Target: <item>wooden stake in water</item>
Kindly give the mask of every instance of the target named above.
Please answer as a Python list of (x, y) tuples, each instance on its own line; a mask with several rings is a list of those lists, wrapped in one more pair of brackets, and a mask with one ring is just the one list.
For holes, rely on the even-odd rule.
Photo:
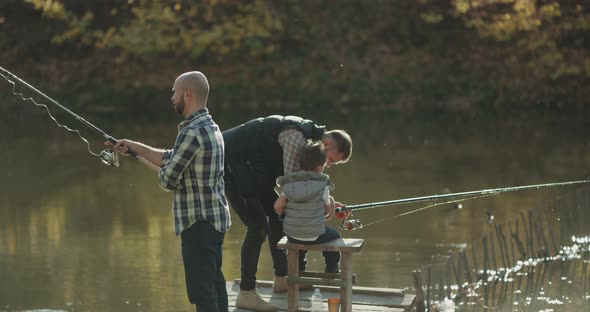
[(490, 247), (492, 255), (491, 259), (492, 259), (493, 266), (493, 270), (497, 271), (498, 269), (497, 262), (496, 264), (496, 259), (494, 243), (494, 238), (493, 234), (489, 236), (490, 240)]
[(553, 256), (557, 255), (558, 251), (557, 245), (556, 245), (554, 236), (552, 228), (553, 228), (552, 223), (549, 218), (550, 212), (546, 211), (549, 209), (549, 206), (545, 206), (545, 213), (544, 213), (547, 224), (549, 234), (552, 247), (553, 251)]
[(473, 281), (469, 267), (467, 257), (464, 250), (461, 250), (460, 253), (459, 253), (462, 260), (463, 268), (462, 268), (466, 277), (466, 281), (471, 284)]
[(431, 291), (432, 273), (432, 267), (430, 264), (427, 268), (427, 285), (426, 304), (428, 311), (430, 311), (431, 303), (430, 297)]
[(473, 268), (475, 273), (475, 281), (479, 280), (479, 276), (478, 278), (479, 273), (476, 256), (475, 249), (475, 247), (472, 243), (471, 248), (471, 252), (473, 264)]
[(508, 266), (508, 264), (506, 260), (505, 261), (504, 251), (502, 247), (502, 238), (498, 230), (499, 226), (497, 223), (494, 223), (494, 229), (497, 237), (499, 249), (500, 251), (502, 264), (502, 268), (507, 268)]
[(509, 263), (515, 264), (517, 260), (516, 260), (514, 248), (514, 242), (512, 232), (512, 221), (510, 221), (509, 224), (509, 229), (508, 227), (510, 238), (511, 236), (510, 243), (510, 250), (512, 261)]
[(422, 282), (421, 271), (419, 270), (414, 270), (413, 273), (414, 283), (416, 291), (416, 311), (419, 312), (424, 312), (426, 308), (425, 309), (424, 300), (424, 295), (422, 286)]

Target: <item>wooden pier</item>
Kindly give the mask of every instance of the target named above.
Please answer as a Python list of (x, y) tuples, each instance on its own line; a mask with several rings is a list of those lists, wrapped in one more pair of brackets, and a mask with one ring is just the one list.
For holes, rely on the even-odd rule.
[[(409, 311), (415, 303), (415, 295), (411, 294), (405, 294), (403, 290), (388, 288), (378, 288), (354, 286), (352, 299), (353, 303), (353, 311), (366, 312), (364, 311), (378, 312), (396, 312)], [(265, 300), (279, 307), (279, 311), (287, 311), (288, 305), (288, 297), (287, 293), (276, 294), (272, 292), (272, 281), (257, 281), (257, 291), (261, 296)], [(227, 289), (229, 301), (229, 311), (234, 312), (248, 312), (234, 307), (239, 290), (239, 280), (227, 283)], [(340, 288), (329, 286), (314, 286), (314, 288), (320, 288), (324, 303), (324, 310), (328, 312), (327, 299), (340, 296)], [(310, 300), (313, 290), (300, 290), (299, 311), (309, 311), (311, 305)]]

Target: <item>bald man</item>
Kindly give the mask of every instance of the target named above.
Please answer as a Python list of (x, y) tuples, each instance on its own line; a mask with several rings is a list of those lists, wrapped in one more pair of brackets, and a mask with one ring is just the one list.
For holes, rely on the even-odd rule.
[(130, 148), (144, 158), (159, 167), (159, 183), (162, 188), (174, 194), (173, 206), (174, 226), (176, 235), (181, 237), (181, 245), (188, 296), (191, 303), (196, 305), (197, 311), (228, 312), (228, 303), (225, 280), (221, 270), (222, 262), (222, 245), (225, 233), (230, 225), (230, 215), (224, 191), (224, 143), (221, 131), (209, 114), (206, 107), (209, 90), (209, 85), (205, 76), (200, 72), (194, 71), (182, 74), (175, 81), (172, 89), (173, 93), (171, 100), (175, 111), (186, 118), (178, 125), (179, 132), (173, 149), (166, 150), (154, 148), (138, 142), (122, 139), (115, 146), (118, 152), (126, 156)]

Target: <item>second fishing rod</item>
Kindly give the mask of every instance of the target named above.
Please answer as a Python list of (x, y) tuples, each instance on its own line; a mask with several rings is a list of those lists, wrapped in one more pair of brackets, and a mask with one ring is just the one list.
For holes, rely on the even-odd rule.
[[(563, 186), (590, 183), (590, 180), (579, 180), (575, 181), (559, 182), (509, 187), (496, 188), (445, 194), (424, 196), (369, 203), (343, 206), (335, 209), (336, 216), (341, 220), (339, 229), (348, 231), (363, 228), (363, 225), (359, 219), (352, 219), (351, 216), (353, 211), (376, 208), (379, 207), (405, 204), (428, 201), (433, 201), (436, 203), (396, 215), (391, 218), (398, 218), (412, 214), (441, 205), (460, 202), (499, 194), (507, 192), (524, 190)], [(439, 203), (436, 201), (445, 199), (446, 201)], [(385, 220), (381, 220), (373, 223), (378, 223)]]
[[(51, 118), (55, 121), (58, 126), (65, 128), (69, 131), (77, 132), (81, 139), (88, 144), (87, 140), (81, 136), (77, 130), (73, 130), (65, 126), (59, 124), (51, 114), (45, 105), (36, 103), (32, 98), (24, 98), (23, 94), (15, 92), (16, 86), (15, 81), (17, 81), (21, 84), (45, 99), (68, 114), (72, 116), (82, 124), (97, 133), (105, 139), (113, 144), (117, 144), (118, 142), (115, 138), (80, 116), (25, 81), (4, 68), (0, 66), (0, 76), (7, 80), (10, 83), (14, 85), (13, 93), (20, 96), (24, 100), (31, 100), (36, 106), (44, 106)], [(89, 148), (90, 153), (100, 158), (105, 164), (110, 165), (118, 166), (118, 158), (116, 152), (105, 150), (98, 154), (92, 152)], [(150, 168), (159, 171), (160, 168), (132, 150), (128, 150), (128, 154), (136, 158)]]
[(427, 201), (433, 201), (450, 198), (458, 198), (471, 196), (500, 194), (501, 193), (530, 189), (534, 189), (572, 185), (579, 184), (590, 183), (590, 180), (578, 180), (574, 181), (558, 182), (549, 183), (528, 185), (508, 187), (496, 188), (462, 192), (445, 194), (423, 196), (417, 197), (399, 199), (384, 201), (344, 206), (336, 208), (336, 213), (356, 210), (361, 210), (379, 207)]

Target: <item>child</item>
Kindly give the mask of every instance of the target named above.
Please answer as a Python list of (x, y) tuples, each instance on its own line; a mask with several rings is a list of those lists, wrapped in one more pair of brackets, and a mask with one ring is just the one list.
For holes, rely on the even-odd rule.
[[(283, 222), (283, 230), (290, 242), (302, 244), (316, 244), (323, 243), (340, 238), (338, 231), (325, 225), (325, 221), (331, 219), (334, 215), (334, 200), (328, 193), (333, 187), (328, 176), (322, 172), (326, 163), (323, 143), (310, 141), (301, 151), (300, 166), (302, 170), (277, 179), (277, 185), (281, 187), (283, 191), (275, 203), (274, 208), (279, 215), (284, 215)], [(339, 273), (340, 252), (323, 252), (326, 273)], [(300, 264), (305, 257), (306, 251), (300, 251)]]

